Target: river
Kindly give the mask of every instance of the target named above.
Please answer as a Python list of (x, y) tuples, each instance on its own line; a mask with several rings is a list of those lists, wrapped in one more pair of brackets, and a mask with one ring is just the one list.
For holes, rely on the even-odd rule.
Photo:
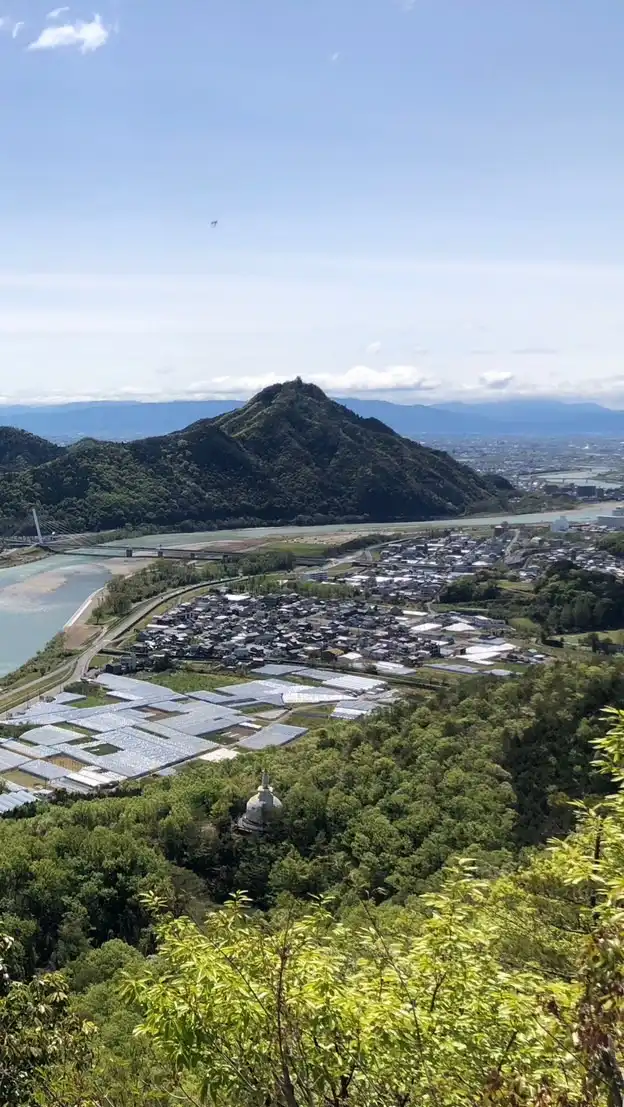
[(541, 471), (532, 475), (540, 481), (544, 480), (561, 483), (570, 484), (570, 483), (592, 485), (605, 490), (620, 488), (624, 481), (603, 479), (601, 475), (605, 470), (605, 465), (601, 468), (572, 470), (564, 471)]
[[(0, 570), (0, 676), (23, 664), (66, 624), (74, 613), (92, 593), (104, 585), (111, 576), (106, 560), (94, 561), (92, 553), (83, 559), (73, 556), (56, 556), (22, 566)], [(148, 548), (201, 545), (282, 536), (299, 536), (303, 539), (316, 535), (367, 532), (374, 530), (403, 532), (454, 527), (479, 527), (508, 521), (515, 526), (549, 522), (561, 515), (560, 510), (522, 515), (501, 514), (452, 520), (423, 521), (377, 525), (365, 524), (344, 524), (306, 527), (288, 526), (156, 535), (114, 543), (121, 547)], [(615, 501), (589, 505), (565, 512), (570, 520), (589, 521), (622, 505)]]
[(104, 562), (84, 561), (75, 557), (57, 556), (24, 565), (0, 570), (0, 677), (21, 665), (42, 648), (48, 640), (61, 630), (75, 612), (93, 592), (102, 587), (112, 575)]
[[(397, 531), (405, 532), (456, 527), (466, 528), (493, 525), (507, 521), (514, 526), (529, 525), (552, 521), (562, 515), (561, 509), (530, 514), (499, 514), (466, 518), (380, 524), (340, 524), (320, 526), (299, 526), (267, 527), (199, 532), (160, 534), (106, 544), (110, 546), (134, 547), (139, 549), (176, 546), (197, 547), (247, 539), (255, 539), (299, 536), (303, 539), (321, 534), (366, 533), (372, 530), (387, 532)], [(566, 516), (572, 521), (590, 521), (598, 516), (611, 514), (615, 508), (624, 506), (621, 501), (605, 501), (565, 511)]]

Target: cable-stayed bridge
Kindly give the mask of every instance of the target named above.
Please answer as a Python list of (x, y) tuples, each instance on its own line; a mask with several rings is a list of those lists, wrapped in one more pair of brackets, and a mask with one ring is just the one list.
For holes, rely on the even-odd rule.
[(179, 546), (165, 547), (146, 544), (142, 546), (136, 542), (131, 546), (120, 542), (116, 544), (106, 543), (106, 536), (96, 532), (66, 533), (52, 530), (47, 527), (40, 511), (33, 506), (28, 515), (20, 524), (16, 533), (9, 537), (0, 537), (0, 550), (16, 549), (37, 546), (58, 554), (74, 554), (78, 556), (106, 558), (113, 557), (153, 557), (200, 561), (221, 560), (223, 555), (221, 551)]
[(79, 547), (93, 537), (92, 532), (87, 532), (72, 534), (51, 530), (34, 505), (27, 515), (22, 519), (13, 535), (0, 537), (0, 547), (5, 549), (27, 547), (35, 545), (51, 549), (65, 550)]

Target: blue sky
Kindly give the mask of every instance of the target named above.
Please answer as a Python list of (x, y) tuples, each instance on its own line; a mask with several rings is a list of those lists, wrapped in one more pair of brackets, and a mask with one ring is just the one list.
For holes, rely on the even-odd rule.
[(595, 397), (624, 407), (624, 66), (624, 6), (620, 0), (155, 0), (96, 0), (96, 9), (79, 2), (59, 11), (38, 0), (0, 0), (0, 245), (0, 395), (12, 399), (245, 395), (266, 383), (300, 374), (338, 393), (375, 394), (404, 401), (541, 393)]

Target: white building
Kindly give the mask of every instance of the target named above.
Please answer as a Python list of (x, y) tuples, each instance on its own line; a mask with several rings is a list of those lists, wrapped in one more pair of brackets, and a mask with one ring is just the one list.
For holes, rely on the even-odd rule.
[(624, 509), (620, 508), (616, 508), (611, 516), (598, 516), (596, 521), (599, 526), (603, 526), (613, 530), (619, 530), (624, 529)]
[(561, 516), (553, 521), (552, 520), (550, 530), (554, 533), (564, 533), (570, 530), (570, 523), (566, 516)]

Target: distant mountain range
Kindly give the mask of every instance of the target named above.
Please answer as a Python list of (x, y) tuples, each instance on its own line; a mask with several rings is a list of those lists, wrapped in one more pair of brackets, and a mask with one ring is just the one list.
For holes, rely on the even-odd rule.
[[(433, 405), (404, 405), (378, 400), (337, 397), (339, 402), (364, 418), (376, 418), (404, 436), (419, 439), (464, 437), (476, 435), (486, 437), (574, 437), (591, 436), (624, 437), (624, 411), (611, 410), (595, 403), (568, 403), (555, 400), (502, 400), (483, 403), (444, 403)], [(0, 424), (19, 428), (55, 442), (66, 444), (85, 437), (111, 441), (130, 441), (140, 438), (171, 433), (201, 419), (209, 419), (244, 406), (244, 400), (218, 401), (174, 401), (158, 403), (145, 403), (133, 401), (76, 403), (58, 405), (0, 406)]]
[(227, 525), (393, 521), (457, 516), (468, 510), (495, 510), (506, 506), (514, 489), (504, 478), (478, 474), (445, 453), (401, 436), (377, 419), (364, 419), (326, 396), (318, 387), (298, 380), (266, 388), (240, 408), (166, 435), (127, 442), (106, 442), (88, 438), (63, 448), (13, 428), (0, 428), (0, 530), (7, 535), (20, 528), (31, 504), (41, 509), (46, 529), (65, 533), (143, 526), (158, 529), (194, 530)]

